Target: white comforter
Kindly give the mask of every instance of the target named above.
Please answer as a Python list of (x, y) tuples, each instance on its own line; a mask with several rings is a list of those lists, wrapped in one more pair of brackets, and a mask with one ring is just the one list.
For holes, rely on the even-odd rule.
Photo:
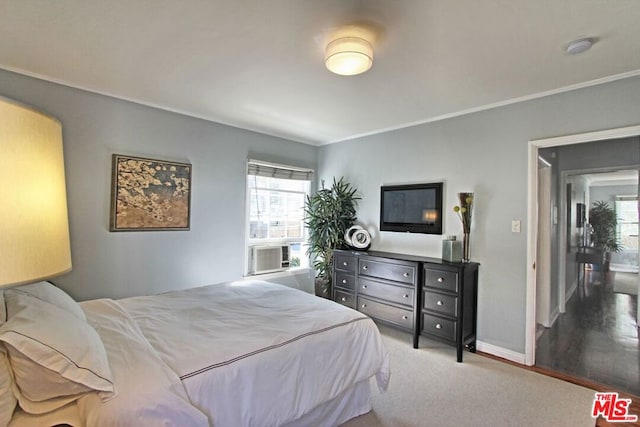
[(116, 301), (105, 299), (83, 303), (83, 308), (87, 314), (87, 319), (98, 332), (105, 346), (116, 389), (115, 397), (103, 403), (96, 393), (90, 393), (79, 399), (77, 404), (80, 418), (86, 426), (163, 426), (206, 426), (208, 422), (204, 414), (191, 405), (184, 388), (176, 374), (166, 366), (146, 340), (133, 320)]
[(96, 392), (86, 394), (75, 402), (53, 412), (40, 415), (31, 415), (19, 410), (15, 412), (10, 427), (38, 427), (61, 424), (73, 426), (102, 427), (124, 427), (137, 426), (152, 427), (175, 426), (204, 427), (209, 425), (208, 417), (190, 403), (183, 385), (179, 378), (160, 358), (142, 334), (135, 322), (118, 302), (108, 299), (100, 299), (81, 303), (89, 323), (95, 328), (104, 344), (115, 386), (115, 396), (104, 402)]
[(257, 281), (240, 281), (166, 293), (157, 296), (128, 298), (119, 301), (136, 323), (157, 354), (181, 379), (191, 402), (209, 417), (209, 422), (216, 427), (259, 426), (279, 426), (295, 420), (359, 382), (375, 375), (380, 389), (386, 389), (389, 376), (388, 357), (374, 323), (362, 314), (334, 303), (288, 287)]
[[(16, 427), (35, 427), (58, 424), (98, 427), (153, 426), (228, 427), (297, 425), (296, 421), (332, 399), (342, 397), (374, 375), (381, 390), (386, 389), (389, 377), (389, 361), (376, 326), (369, 318), (355, 311), (291, 288), (266, 282), (242, 281), (171, 292), (159, 295), (118, 300), (100, 299), (80, 303), (90, 324), (96, 329), (104, 344), (116, 389), (115, 397), (103, 402), (96, 393), (88, 393), (76, 402), (50, 414), (32, 416), (18, 410), (10, 425)], [(371, 408), (364, 404), (348, 417), (365, 412)], [(324, 425), (314, 418), (313, 425)]]

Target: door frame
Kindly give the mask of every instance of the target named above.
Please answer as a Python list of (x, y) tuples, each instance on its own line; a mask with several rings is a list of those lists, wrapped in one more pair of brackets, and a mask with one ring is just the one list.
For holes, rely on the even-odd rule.
[(528, 141), (528, 192), (527, 209), (528, 213), (527, 230), (527, 276), (526, 299), (525, 336), (525, 365), (530, 366), (535, 364), (536, 316), (536, 280), (535, 267), (537, 248), (537, 239), (538, 207), (537, 203), (538, 191), (538, 178), (537, 174), (538, 158), (538, 149), (573, 144), (608, 140), (640, 136), (640, 125), (576, 134), (533, 140)]
[[(553, 220), (551, 197), (552, 177), (552, 166), (547, 163), (538, 167), (538, 223), (536, 269), (536, 324), (540, 324), (546, 327), (550, 327), (553, 322), (550, 310), (551, 279), (551, 244), (550, 239)], [(538, 299), (541, 295), (544, 298)]]

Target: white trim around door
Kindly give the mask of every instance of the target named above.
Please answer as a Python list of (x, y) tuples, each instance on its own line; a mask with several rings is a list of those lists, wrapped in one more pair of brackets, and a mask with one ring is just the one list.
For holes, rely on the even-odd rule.
[(526, 311), (525, 364), (531, 366), (535, 364), (536, 314), (536, 298), (535, 267), (537, 248), (537, 235), (538, 213), (537, 195), (538, 189), (538, 150), (541, 148), (624, 138), (629, 137), (640, 136), (640, 125), (549, 138), (534, 140), (530, 140), (528, 146), (528, 213), (527, 236), (527, 278), (526, 301)]

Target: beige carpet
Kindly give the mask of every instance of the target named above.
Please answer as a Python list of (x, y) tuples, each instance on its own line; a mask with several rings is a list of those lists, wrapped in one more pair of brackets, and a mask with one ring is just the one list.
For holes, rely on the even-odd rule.
[(559, 426), (566, 427), (595, 425), (595, 420), (590, 417), (594, 391), (559, 380), (465, 351), (464, 362), (460, 364), (455, 361), (455, 349), (423, 338), (419, 349), (412, 348), (410, 335), (380, 326), (391, 360), (391, 380), (388, 392), (380, 394), (372, 381), (373, 411), (345, 423), (343, 427), (483, 426), (491, 427), (510, 426)]

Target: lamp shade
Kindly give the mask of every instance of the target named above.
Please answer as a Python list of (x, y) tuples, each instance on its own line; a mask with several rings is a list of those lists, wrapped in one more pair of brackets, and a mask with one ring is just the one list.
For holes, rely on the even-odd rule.
[(330, 42), (327, 46), (325, 53), (325, 64), (328, 69), (334, 73), (341, 75), (355, 75), (365, 72), (371, 68), (373, 60), (373, 50), (372, 46), (367, 40), (357, 37), (341, 37)]
[(0, 188), (0, 287), (14, 286), (52, 277), (71, 270), (71, 259), (66, 197), (61, 125), (57, 120), (11, 100), (0, 97), (0, 169), (4, 178)]

